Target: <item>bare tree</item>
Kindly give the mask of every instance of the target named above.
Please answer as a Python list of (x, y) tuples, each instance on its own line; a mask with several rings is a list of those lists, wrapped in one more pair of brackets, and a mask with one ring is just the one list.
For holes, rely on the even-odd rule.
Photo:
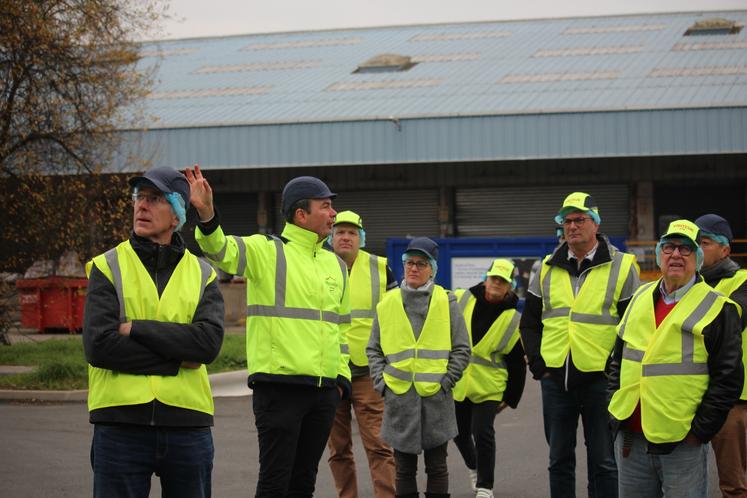
[(130, 214), (126, 207), (126, 183), (121, 176), (102, 174), (119, 144), (119, 130), (138, 128), (138, 104), (150, 90), (154, 66), (139, 65), (141, 46), (137, 41), (155, 33), (169, 6), (162, 0), (2, 0), (0, 4), (0, 188), (4, 212), (0, 219), (0, 271), (22, 271), (35, 259), (55, 259), (66, 250), (73, 249), (87, 257), (126, 235)]

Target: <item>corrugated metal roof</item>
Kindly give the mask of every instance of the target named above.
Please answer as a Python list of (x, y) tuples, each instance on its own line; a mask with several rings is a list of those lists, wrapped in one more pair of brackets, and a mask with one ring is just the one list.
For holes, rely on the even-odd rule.
[[(142, 65), (157, 65), (156, 86), (143, 104), (146, 133), (134, 133), (130, 147), (147, 148), (147, 157), (168, 164), (188, 164), (197, 160), (208, 166), (233, 168), (306, 165), (419, 162), (669, 154), (747, 152), (747, 29), (735, 34), (684, 36), (688, 28), (698, 21), (719, 16), (746, 25), (747, 12), (739, 11), (429, 25), (237, 36), (153, 42), (145, 45)], [(361, 63), (383, 53), (411, 56), (416, 65), (405, 72), (353, 73)]]
[[(733, 35), (683, 36), (690, 25), (707, 18), (720, 17), (747, 24), (747, 11), (732, 11), (589, 18), (413, 26), (239, 36), (168, 41), (146, 44), (144, 53), (160, 56), (144, 58), (143, 64), (158, 63), (158, 82), (146, 104), (146, 112), (158, 119), (150, 126), (160, 128), (284, 122), (311, 122), (373, 118), (394, 115), (400, 118), (429, 116), (441, 117), (471, 114), (556, 113), (670, 107), (713, 107), (747, 105), (747, 101), (734, 98), (745, 93), (747, 60), (747, 29)], [(405, 72), (352, 74), (359, 64), (380, 53), (394, 53), (413, 57), (419, 64)], [(670, 90), (653, 98), (664, 85)]]

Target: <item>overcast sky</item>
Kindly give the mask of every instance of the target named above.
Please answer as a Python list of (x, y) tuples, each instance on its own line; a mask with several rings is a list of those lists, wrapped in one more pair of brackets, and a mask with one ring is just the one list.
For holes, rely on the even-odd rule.
[(170, 0), (170, 12), (173, 18), (164, 24), (164, 34), (158, 38), (180, 38), (291, 31), (304, 31), (337, 28), (456, 22), (611, 15), (616, 14), (747, 9), (747, 0), (485, 0), (214, 0)]

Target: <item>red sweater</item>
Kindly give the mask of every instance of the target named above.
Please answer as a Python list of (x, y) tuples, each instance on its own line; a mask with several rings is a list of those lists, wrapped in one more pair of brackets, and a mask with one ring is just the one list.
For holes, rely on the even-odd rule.
[[(658, 328), (661, 323), (667, 316), (675, 306), (676, 302), (669, 304), (665, 303), (663, 297), (660, 297), (655, 304), (655, 317), (656, 327)], [(628, 429), (634, 432), (642, 433), (640, 400), (628, 421), (627, 424)]]

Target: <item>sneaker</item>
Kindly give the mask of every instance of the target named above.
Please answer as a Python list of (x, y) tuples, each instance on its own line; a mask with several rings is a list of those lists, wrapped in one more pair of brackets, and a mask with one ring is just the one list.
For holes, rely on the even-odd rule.
[(477, 488), (475, 498), (494, 498), (494, 496), (492, 490), (484, 488)]
[(477, 489), (476, 485), (477, 483), (477, 470), (475, 469), (470, 469), (468, 468), (469, 477), (471, 485), (471, 490), (476, 491)]

